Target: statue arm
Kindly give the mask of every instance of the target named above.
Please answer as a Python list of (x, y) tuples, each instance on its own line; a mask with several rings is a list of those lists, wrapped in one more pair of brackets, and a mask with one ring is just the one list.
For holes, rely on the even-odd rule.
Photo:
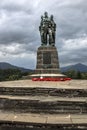
[(54, 22), (54, 31), (56, 31), (56, 24)]
[(39, 26), (39, 31), (41, 31), (41, 26)]

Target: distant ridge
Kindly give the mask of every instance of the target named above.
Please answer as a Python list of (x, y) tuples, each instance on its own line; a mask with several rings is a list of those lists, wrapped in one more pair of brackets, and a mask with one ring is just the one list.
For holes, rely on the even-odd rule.
[[(73, 70), (83, 72), (87, 72), (87, 66), (83, 64), (79, 63), (77, 64), (64, 67), (59, 68), (61, 69), (61, 72), (66, 72), (70, 70)], [(0, 62), (0, 69), (4, 69), (2, 70), (7, 69), (18, 69), (22, 71), (20, 72), (32, 72), (33, 70), (32, 69), (28, 69), (21, 67), (16, 66), (6, 62)]]
[(79, 63), (77, 64), (64, 67), (61, 67), (61, 72), (66, 72), (70, 70), (73, 70), (83, 72), (87, 72), (87, 66), (83, 64)]
[(15, 66), (9, 63), (5, 62), (0, 62), (0, 69), (4, 70), (5, 69), (18, 69), (22, 71), (20, 72), (29, 72), (34, 71), (32, 69), (28, 69), (21, 67)]

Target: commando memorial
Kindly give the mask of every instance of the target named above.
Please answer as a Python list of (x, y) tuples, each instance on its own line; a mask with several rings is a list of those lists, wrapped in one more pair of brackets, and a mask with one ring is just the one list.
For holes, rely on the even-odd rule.
[(57, 29), (55, 21), (53, 15), (49, 16), (47, 12), (46, 11), (42, 17), (41, 15), (41, 22), (39, 28), (40, 35), (41, 39), (41, 43), (37, 50), (37, 59), (36, 68), (34, 74), (28, 76), (31, 76), (32, 80), (28, 77), (27, 79), (23, 79), (12, 81), (6, 81), (0, 82), (0, 130), (87, 130), (87, 80), (79, 80), (75, 79), (67, 81), (67, 77), (60, 72), (59, 63), (58, 53), (56, 45), (56, 29)]
[(37, 60), (35, 74), (32, 75), (32, 80), (35, 81), (39, 81), (37, 80), (44, 81), (59, 81), (70, 80), (70, 78), (67, 78), (65, 75), (61, 74), (59, 66), (59, 62), (58, 53), (56, 45), (56, 23), (55, 23), (53, 15), (48, 16), (48, 14), (46, 11), (42, 17), (41, 15), (41, 20), (40, 24), (39, 29), (41, 40), (41, 45), (38, 47), (37, 52)]
[(46, 12), (45, 11), (44, 16), (41, 16), (41, 22), (39, 28), (41, 39), (41, 46), (38, 48), (37, 53), (37, 62), (36, 69), (36, 73), (38, 74), (42, 73), (40, 74), (46, 73), (44, 74), (55, 73), (59, 73), (59, 66), (58, 55), (57, 50), (55, 44), (56, 28), (56, 22), (55, 24), (53, 16), (52, 14), (49, 18), (48, 15), (48, 13)]

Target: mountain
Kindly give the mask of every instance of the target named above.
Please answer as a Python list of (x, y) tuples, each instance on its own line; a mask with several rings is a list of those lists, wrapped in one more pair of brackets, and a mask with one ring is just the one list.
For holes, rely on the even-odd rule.
[(65, 72), (71, 70), (73, 70), (83, 72), (87, 72), (87, 66), (83, 64), (79, 63), (77, 64), (64, 67), (61, 68), (61, 72)]
[(5, 62), (0, 62), (0, 69), (4, 69), (2, 70), (7, 69), (18, 69), (22, 71), (20, 72), (29, 72), (33, 71), (33, 70), (20, 67), (16, 66), (13, 65)]
[[(83, 72), (87, 72), (87, 66), (83, 64), (79, 63), (77, 64), (64, 67), (59, 68), (61, 69), (61, 72), (68, 72), (66, 71), (73, 70)], [(21, 67), (15, 66), (11, 64), (4, 62), (0, 62), (0, 69), (4, 69), (2, 70), (7, 69), (18, 69), (22, 71), (20, 72), (32, 72), (33, 70), (32, 69), (28, 69)]]

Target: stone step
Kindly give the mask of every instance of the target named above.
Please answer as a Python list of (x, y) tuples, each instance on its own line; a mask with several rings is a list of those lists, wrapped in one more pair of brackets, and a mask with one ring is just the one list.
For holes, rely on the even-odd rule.
[(10, 113), (11, 112), (5, 112), (1, 111), (0, 114), (1, 115), (0, 118), (0, 130), (17, 130), (17, 128), (21, 130), (32, 130), (30, 129), (35, 130), (87, 130), (87, 114), (83, 115), (85, 114), (80, 115), (76, 114), (42, 114), (38, 113), (40, 114), (30, 113), (18, 113), (14, 112)]
[(62, 125), (63, 124), (74, 124), (72, 125), (77, 124), (87, 124), (87, 114), (77, 115), (79, 114), (62, 114), (64, 115), (60, 114), (43, 114), (37, 113), (39, 114), (31, 113), (18, 113), (14, 112), (16, 113), (4, 112), (3, 114), (3, 111), (0, 111), (0, 116), (1, 114), (0, 119), (0, 123), (4, 121), (6, 121), (10, 122), (10, 121), (15, 123), (16, 122), (33, 123), (31, 124), (36, 123), (49, 124), (53, 125), (51, 124), (57, 124), (55, 125), (60, 124)]
[(17, 100), (33, 100), (41, 102), (53, 102), (60, 101), (69, 102), (67, 101), (71, 102), (69, 101), (74, 102), (87, 102), (87, 97), (71, 97), (73, 98), (68, 97), (64, 97), (52, 96), (16, 96), (12, 95), (14, 96), (6, 95), (0, 95), (0, 99), (4, 99)]
[(28, 95), (35, 96), (41, 96), (39, 95), (44, 96), (53, 96), (68, 97), (87, 97), (87, 89), (72, 89), (66, 88), (68, 89), (60, 88), (46, 88), (42, 87), (44, 88), (36, 87), (29, 87), (31, 88), (27, 87), (0, 87), (0, 95), (7, 95), (22, 96), (30, 96)]
[[(61, 114), (68, 113), (76, 113), (80, 114), (83, 113), (87, 113), (87, 102), (85, 97), (85, 99), (81, 98), (80, 99), (76, 98), (64, 98), (58, 97), (60, 98), (54, 97), (52, 100), (52, 97), (36, 97), (32, 98), (31, 96), (31, 98), (27, 97), (17, 97), (3, 96), (4, 95), (0, 96), (0, 108), (1, 110), (10, 111), (14, 111), (27, 112), (42, 113), (63, 113)], [(37, 99), (34, 99), (35, 98)]]

